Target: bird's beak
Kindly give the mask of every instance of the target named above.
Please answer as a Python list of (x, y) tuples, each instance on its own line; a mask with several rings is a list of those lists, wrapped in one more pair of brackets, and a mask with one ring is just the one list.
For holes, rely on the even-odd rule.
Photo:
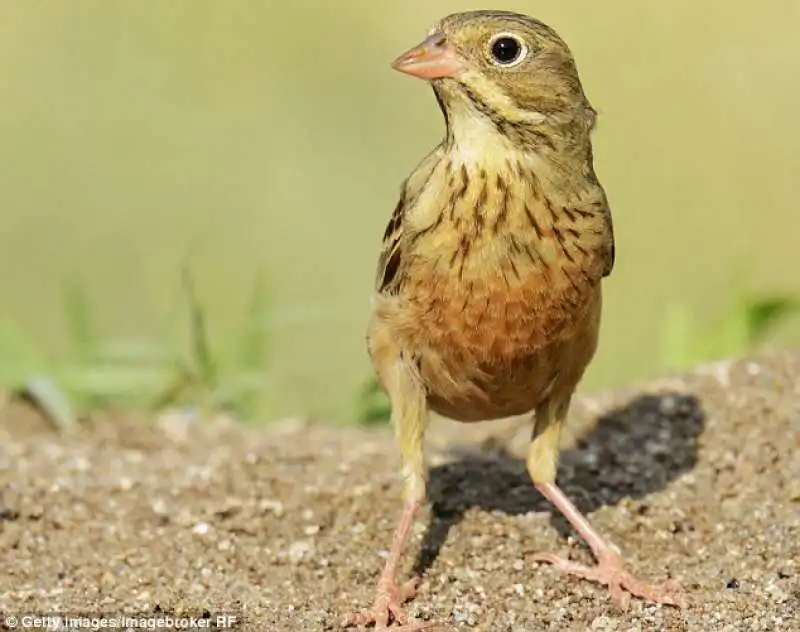
[(440, 32), (435, 32), (424, 40), (418, 45), (399, 56), (392, 64), (392, 68), (398, 71), (427, 80), (454, 76), (466, 68), (466, 64), (462, 57), (451, 48), (447, 46), (445, 35)]

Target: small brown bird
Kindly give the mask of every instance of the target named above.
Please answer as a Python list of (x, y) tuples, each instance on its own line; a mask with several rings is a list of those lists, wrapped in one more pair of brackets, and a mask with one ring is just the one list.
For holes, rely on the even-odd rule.
[(371, 611), (346, 616), (343, 625), (375, 624), (381, 630), (393, 620), (407, 630), (419, 629), (400, 606), (415, 593), (416, 579), (397, 586), (396, 573), (403, 548), (426, 493), (427, 472), (422, 451), (428, 411), (465, 423), (532, 413), (534, 427), (526, 464), (535, 487), (556, 506), (588, 544), (597, 559), (597, 566), (587, 567), (550, 554), (536, 556), (565, 572), (607, 585), (614, 600), (625, 608), (632, 594), (659, 603), (679, 603), (677, 588), (670, 582), (658, 585), (641, 582), (626, 570), (620, 553), (595, 530), (555, 483), (560, 435), (574, 390), (596, 350), (601, 310), (601, 280), (612, 272), (615, 251), (611, 216), (605, 192), (595, 176), (590, 138), (597, 117), (582, 88), (570, 49), (550, 27), (528, 16), (503, 11), (474, 11), (445, 16), (424, 41), (394, 61), (394, 69), (429, 81), (445, 118), (446, 136), (403, 183), (401, 197), (385, 232), (377, 271), (376, 294), (367, 338), (369, 352), (380, 382), (391, 401), (393, 422), (403, 461), (405, 503)]

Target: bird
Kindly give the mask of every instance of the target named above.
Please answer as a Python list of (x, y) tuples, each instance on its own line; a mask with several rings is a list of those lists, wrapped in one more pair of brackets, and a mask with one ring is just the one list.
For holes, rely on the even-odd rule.
[(616, 265), (614, 231), (608, 198), (595, 173), (591, 137), (598, 114), (586, 97), (571, 50), (553, 28), (530, 16), (507, 11), (479, 10), (449, 14), (432, 27), (423, 41), (393, 60), (394, 70), (429, 82), (444, 119), (445, 136), (402, 183), (399, 199), (383, 235), (366, 338), (368, 352), (378, 381), (391, 403), (391, 419), (402, 462), (403, 506), (371, 608), (344, 616), (342, 626), (375, 625), (376, 629), (419, 630), (424, 625), (407, 614), (403, 604), (414, 596), (420, 579), (398, 583), (398, 565), (426, 495), (428, 474), (422, 444), (431, 412), (457, 422), (471, 423), (525, 415), (531, 419), (531, 437), (525, 463), (534, 487), (559, 510), (590, 548), (597, 562), (589, 567), (546, 552), (533, 558), (560, 571), (606, 585), (614, 602), (626, 609), (633, 594), (651, 602), (681, 605), (678, 582), (647, 583), (628, 571), (618, 548), (599, 533), (556, 483), (560, 439), (574, 393), (597, 349), (602, 307), (601, 287)]

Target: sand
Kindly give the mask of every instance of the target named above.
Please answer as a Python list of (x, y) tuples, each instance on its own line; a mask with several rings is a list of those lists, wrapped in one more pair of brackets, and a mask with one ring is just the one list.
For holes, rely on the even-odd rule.
[[(523, 462), (527, 431), (522, 428), (510, 442), (500, 436), (519, 421), (466, 426), (435, 419), (429, 432), (430, 506), (422, 513), (402, 571), (420, 570), (425, 580), (408, 610), (425, 621), (450, 621), (433, 629), (490, 631), (611, 630), (800, 630), (800, 354), (767, 352), (753, 357), (699, 368), (696, 372), (607, 393), (580, 396), (573, 410), (574, 426), (588, 433), (563, 455), (558, 481), (604, 534), (621, 548), (633, 572), (646, 579), (680, 578), (690, 603), (685, 609), (649, 605), (635, 599), (626, 613), (617, 610), (603, 587), (562, 575), (531, 559), (536, 551), (561, 552), (588, 563), (589, 553), (530, 485)], [(276, 631), (334, 630), (343, 612), (369, 605), (400, 505), (397, 451), (389, 428), (366, 430), (290, 420), (265, 427), (251, 427), (228, 420), (196, 420), (177, 413), (154, 419), (112, 414), (90, 420), (78, 434), (60, 438), (24, 403), (7, 400), (0, 410), (0, 551), (0, 608), (5, 618), (48, 614), (195, 616), (215, 625), (220, 615), (237, 615), (237, 629)]]

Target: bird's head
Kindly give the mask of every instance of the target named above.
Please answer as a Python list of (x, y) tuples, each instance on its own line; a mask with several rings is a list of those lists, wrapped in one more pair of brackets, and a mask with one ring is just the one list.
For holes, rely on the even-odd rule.
[(499, 131), (512, 134), (543, 127), (579, 126), (588, 132), (594, 125), (595, 113), (584, 94), (572, 55), (566, 44), (552, 28), (530, 17), (512, 12), (492, 11), (474, 11), (449, 15), (432, 28), (427, 38), (397, 58), (391, 66), (398, 71), (430, 81), (450, 126), (456, 124), (459, 117), (482, 117), (490, 120)]

